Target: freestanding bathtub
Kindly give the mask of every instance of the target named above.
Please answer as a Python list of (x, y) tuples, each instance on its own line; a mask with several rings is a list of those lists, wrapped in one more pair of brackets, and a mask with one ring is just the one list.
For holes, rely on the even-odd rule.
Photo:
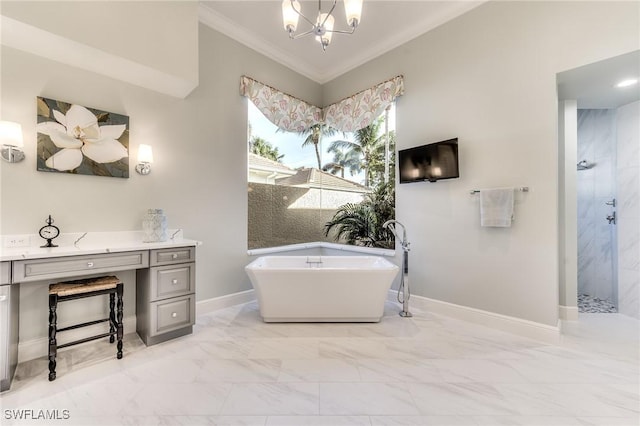
[(245, 268), (257, 294), (261, 317), (266, 322), (379, 322), (383, 315), (387, 293), (399, 269), (396, 265), (381, 257), (373, 256), (263, 256), (253, 261)]

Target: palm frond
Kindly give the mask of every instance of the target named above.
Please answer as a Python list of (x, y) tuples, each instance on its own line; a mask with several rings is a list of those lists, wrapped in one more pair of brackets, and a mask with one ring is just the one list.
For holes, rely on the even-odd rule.
[(325, 224), (324, 231), (326, 236), (333, 232), (335, 241), (344, 241), (349, 244), (370, 247), (394, 248), (394, 236), (389, 230), (382, 227), (385, 221), (395, 218), (395, 190), (392, 184), (380, 184), (359, 204), (349, 203), (340, 207), (331, 220)]

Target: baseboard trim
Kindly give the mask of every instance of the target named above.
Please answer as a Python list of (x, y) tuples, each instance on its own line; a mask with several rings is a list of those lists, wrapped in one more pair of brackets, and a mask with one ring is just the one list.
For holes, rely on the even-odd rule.
[(577, 321), (579, 318), (579, 312), (577, 307), (559, 305), (559, 312), (558, 310), (560, 320)]
[(255, 289), (248, 290), (239, 292), (196, 302), (196, 315), (200, 315), (205, 314), (240, 304), (247, 303), (256, 300)]
[[(48, 354), (48, 337), (43, 337), (24, 341), (20, 341), (18, 349), (18, 363), (20, 363), (47, 356)], [(64, 342), (80, 339), (87, 336), (104, 332), (105, 328), (105, 324), (97, 324), (80, 329), (70, 330), (64, 333)], [(132, 315), (123, 319), (124, 330), (124, 334), (132, 333), (136, 333), (136, 316)]]
[[(560, 328), (557, 326), (552, 326), (514, 317), (504, 315), (451, 303), (437, 300), (411, 294), (410, 305), (426, 311), (444, 315), (458, 319), (516, 334), (525, 337), (550, 343), (558, 343), (560, 340)], [(389, 290), (388, 299), (393, 301), (397, 301), (396, 296), (397, 290)]]

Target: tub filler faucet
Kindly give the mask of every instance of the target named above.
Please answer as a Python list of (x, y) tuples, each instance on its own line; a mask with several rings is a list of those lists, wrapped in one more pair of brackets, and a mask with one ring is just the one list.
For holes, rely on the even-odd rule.
[[(397, 241), (399, 241), (403, 251), (403, 258), (402, 271), (400, 285), (398, 290), (397, 299), (400, 304), (401, 302), (403, 307), (399, 315), (403, 317), (412, 317), (412, 315), (409, 311), (409, 303), (410, 295), (408, 271), (408, 253), (410, 250), (405, 226), (401, 223), (395, 220), (388, 220), (383, 224), (383, 228), (388, 229), (393, 233)], [(400, 236), (397, 229), (398, 226), (402, 227), (402, 239)]]

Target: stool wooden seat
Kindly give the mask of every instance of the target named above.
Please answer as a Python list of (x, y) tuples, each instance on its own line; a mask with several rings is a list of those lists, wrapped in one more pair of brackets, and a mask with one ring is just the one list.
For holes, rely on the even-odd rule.
[[(112, 343), (117, 339), (117, 358), (122, 359), (123, 315), (123, 283), (115, 276), (105, 276), (57, 283), (49, 285), (49, 382), (56, 379), (56, 358), (58, 349), (71, 346), (106, 337)], [(57, 306), (59, 302), (101, 295), (109, 294), (109, 318), (86, 322), (59, 329), (57, 327)], [(109, 321), (109, 332), (96, 335), (60, 345), (57, 344), (57, 333), (97, 324)]]

